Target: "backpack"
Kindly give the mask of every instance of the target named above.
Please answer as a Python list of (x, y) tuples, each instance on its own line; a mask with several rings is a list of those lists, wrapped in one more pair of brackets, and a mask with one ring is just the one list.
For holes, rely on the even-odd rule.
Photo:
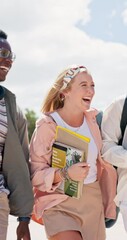
[[(127, 123), (127, 98), (126, 96), (125, 100), (121, 116), (120, 126), (122, 135), (120, 141), (119, 139), (118, 145), (122, 145), (122, 143), (124, 135), (125, 130)], [(120, 212), (119, 207), (116, 206), (116, 219), (112, 219), (106, 218), (105, 220), (105, 224), (106, 228), (109, 228), (113, 226), (116, 222), (118, 218), (119, 212), (119, 210)], [(96, 117), (97, 124), (98, 124), (100, 129), (101, 129), (101, 125), (103, 114), (103, 113), (101, 110)], [(114, 167), (117, 169), (117, 168), (115, 165)]]

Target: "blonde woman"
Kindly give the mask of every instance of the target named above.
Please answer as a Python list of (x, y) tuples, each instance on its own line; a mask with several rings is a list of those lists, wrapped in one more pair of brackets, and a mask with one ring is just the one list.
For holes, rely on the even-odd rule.
[[(96, 117), (97, 111), (93, 109), (90, 109), (91, 102), (95, 93), (95, 88), (93, 79), (86, 67), (77, 65), (75, 66), (71, 66), (63, 71), (59, 76), (51, 88), (44, 102), (42, 109), (43, 114), (41, 118), (37, 121), (36, 126), (30, 145), (30, 156), (32, 181), (35, 191), (35, 198), (34, 213), (37, 218), (43, 218), (46, 233), (48, 239), (53, 240), (105, 240), (104, 210), (99, 182), (98, 181), (98, 169), (97, 165), (100, 161), (101, 138), (98, 126), (96, 122)], [(80, 134), (90, 137), (91, 140), (89, 146), (87, 163), (77, 163), (68, 168), (66, 173), (72, 180), (79, 181), (84, 180), (83, 193), (80, 199), (76, 199), (63, 194), (59, 194), (56, 190), (65, 176), (65, 169), (62, 171), (51, 167), (52, 144), (53, 144), (55, 135), (56, 125), (59, 125), (74, 131)]]

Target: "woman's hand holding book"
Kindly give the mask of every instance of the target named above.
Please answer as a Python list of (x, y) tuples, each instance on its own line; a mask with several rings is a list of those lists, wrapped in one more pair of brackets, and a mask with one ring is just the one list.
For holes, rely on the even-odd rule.
[(89, 172), (90, 165), (84, 162), (80, 162), (75, 164), (74, 164), (68, 168), (68, 174), (70, 178), (71, 179), (75, 181), (81, 181), (85, 178), (86, 178)]

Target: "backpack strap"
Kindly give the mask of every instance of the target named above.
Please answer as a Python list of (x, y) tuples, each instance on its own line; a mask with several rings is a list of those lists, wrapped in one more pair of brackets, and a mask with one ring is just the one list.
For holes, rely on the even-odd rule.
[(119, 139), (118, 145), (122, 145), (123, 138), (125, 130), (127, 123), (127, 98), (126, 96), (125, 100), (122, 112), (120, 124), (121, 131), (122, 135), (120, 141)]
[(96, 120), (100, 130), (101, 130), (101, 125), (103, 114), (102, 110), (101, 112), (100, 110), (96, 117)]

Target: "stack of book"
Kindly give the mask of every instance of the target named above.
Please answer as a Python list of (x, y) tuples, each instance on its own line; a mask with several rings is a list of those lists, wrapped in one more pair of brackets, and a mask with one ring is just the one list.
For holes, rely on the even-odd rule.
[[(52, 167), (57, 168), (61, 168), (68, 167), (76, 163), (84, 161), (87, 161), (88, 150), (88, 146), (91, 139), (87, 137), (79, 134), (68, 129), (60, 126), (56, 126), (56, 132), (55, 141), (52, 148)], [(82, 194), (83, 181), (80, 181), (80, 182), (68, 179), (65, 179), (57, 189), (58, 192), (66, 194), (71, 197), (74, 197), (78, 199)]]

